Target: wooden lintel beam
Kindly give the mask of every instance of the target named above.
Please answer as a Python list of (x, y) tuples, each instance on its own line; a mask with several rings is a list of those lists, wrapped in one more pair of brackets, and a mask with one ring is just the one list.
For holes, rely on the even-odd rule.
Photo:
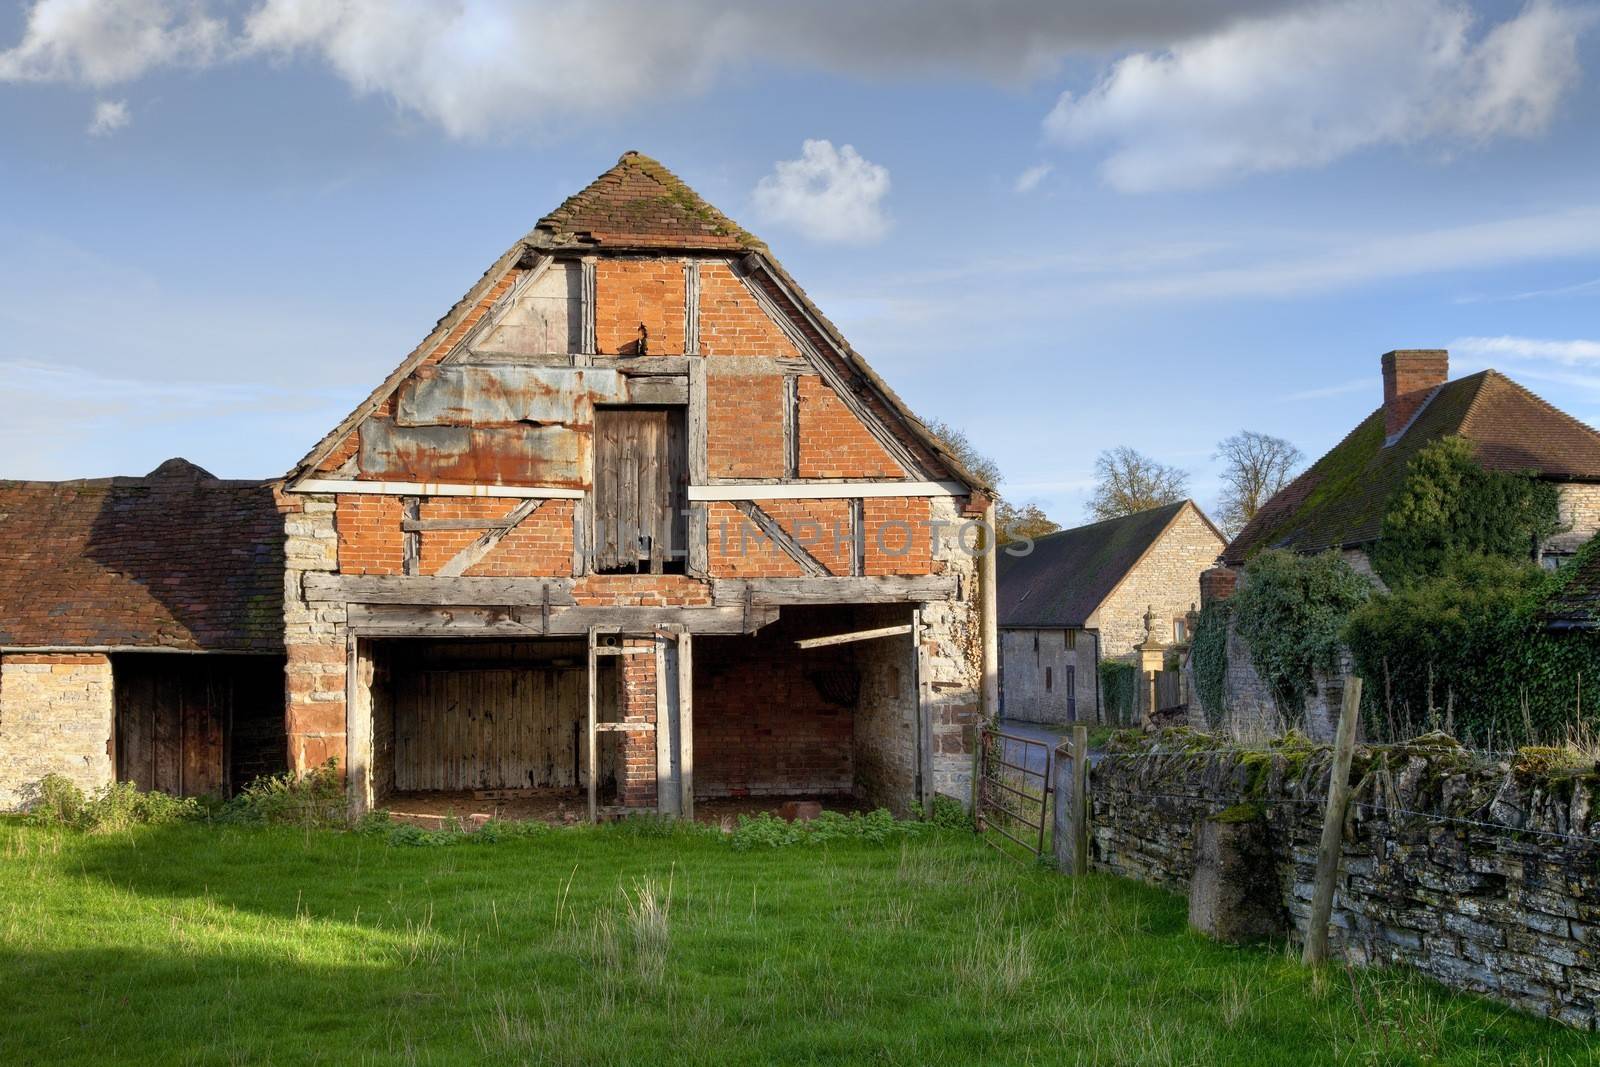
[(569, 578), (516, 578), (405, 576), (394, 575), (366, 576), (308, 573), (303, 580), (304, 595), (308, 601), (341, 602), (355, 604), (534, 606), (542, 607), (547, 597), (552, 605), (569, 606), (575, 604), (572, 593), (573, 580)]
[(779, 608), (760, 605), (747, 612), (741, 607), (568, 607), (551, 609), (547, 614), (539, 608), (493, 605), (350, 604), (347, 609), (349, 630), (363, 636), (414, 637), (502, 636), (507, 637), (584, 636), (591, 630), (646, 634), (671, 626), (681, 626), (683, 633), (735, 635), (751, 632), (777, 620)]
[(734, 606), (747, 603), (770, 606), (818, 604), (916, 603), (956, 599), (959, 594), (959, 584), (954, 576), (946, 575), (913, 576), (717, 579), (712, 581), (713, 603)]
[(895, 626), (884, 627), (805, 639), (796, 640), (795, 645), (802, 650), (877, 639), (911, 633), (912, 628), (909, 623)]

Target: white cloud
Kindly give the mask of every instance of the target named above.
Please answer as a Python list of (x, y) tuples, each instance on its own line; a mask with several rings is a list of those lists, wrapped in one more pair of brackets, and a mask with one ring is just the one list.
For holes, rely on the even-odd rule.
[(161, 66), (206, 66), (224, 50), (227, 34), (226, 21), (209, 14), (200, 0), (38, 0), (30, 10), (21, 42), (0, 54), (0, 81), (60, 82), (99, 87), (129, 81)]
[(1014, 191), (1020, 194), (1025, 194), (1034, 191), (1053, 169), (1052, 164), (1042, 163), (1028, 167), (1019, 175), (1014, 184)]
[(1502, 335), (1498, 336), (1471, 336), (1454, 339), (1448, 346), (1452, 352), (1487, 361), (1500, 357), (1539, 362), (1551, 362), (1570, 367), (1600, 366), (1600, 341), (1581, 339), (1564, 340), (1544, 339)]
[(1593, 12), (1535, 0), (1516, 16), (1476, 36), (1473, 12), (1457, 0), (1334, 0), (1280, 14), (1250, 18), (1159, 52), (1139, 52), (1119, 60), (1098, 84), (1080, 98), (1065, 92), (1044, 122), (1047, 135), (1063, 145), (1110, 144), (1101, 172), (1109, 185), (1128, 192), (1207, 185), (1246, 174), (1316, 167), (1370, 146), (1438, 141), (1472, 144), (1503, 136), (1533, 136), (1546, 130), (1560, 102), (1578, 80), (1577, 38), (1593, 21)]
[(96, 103), (87, 132), (92, 136), (106, 136), (127, 126), (131, 120), (126, 100), (101, 100)]
[(1280, 297), (1326, 292), (1386, 279), (1478, 269), (1505, 264), (1600, 254), (1600, 206), (1585, 207), (1429, 230), (1343, 238), (1295, 255), (1273, 258), (1251, 252), (1245, 266), (1196, 267), (1179, 272), (1162, 273), (1108, 282), (1094, 291), (1095, 298), (1177, 298)]
[(1112, 5), (1086, 0), (881, 0), (872, 4), (815, 6), (780, 0), (542, 0), (407, 0), (33, 0), (21, 43), (0, 54), (0, 78), (104, 86), (125, 82), (163, 66), (202, 66), (243, 56), (305, 57), (328, 65), (358, 94), (379, 94), (459, 137), (500, 136), (561, 119), (618, 110), (668, 94), (701, 91), (728, 73), (764, 64), (823, 69), (876, 78), (930, 74), (1016, 83), (1051, 74), (1065, 55), (1155, 45), (1229, 24), (1242, 14), (1281, 8), (1291, 0), (1128, 0)]
[(881, 204), (891, 185), (888, 168), (865, 160), (850, 144), (837, 149), (829, 140), (805, 140), (800, 159), (777, 162), (774, 173), (761, 179), (752, 195), (757, 212), (767, 221), (788, 226), (817, 241), (866, 244), (883, 238), (889, 225)]

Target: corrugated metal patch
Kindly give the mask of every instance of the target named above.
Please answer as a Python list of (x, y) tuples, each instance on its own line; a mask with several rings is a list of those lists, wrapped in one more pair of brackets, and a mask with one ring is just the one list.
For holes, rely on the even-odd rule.
[(424, 368), (401, 386), (395, 420), (400, 427), (452, 426), (492, 426), (522, 423), (590, 423), (594, 403), (626, 403), (627, 393), (623, 375), (612, 369), (545, 367), (510, 365), (482, 366), (450, 364)]
[(502, 426), (401, 426), (390, 420), (371, 418), (362, 425), (360, 435), (360, 468), (364, 478), (432, 482), (463, 482), (581, 488), (593, 432), (564, 425), (535, 425), (520, 422)]

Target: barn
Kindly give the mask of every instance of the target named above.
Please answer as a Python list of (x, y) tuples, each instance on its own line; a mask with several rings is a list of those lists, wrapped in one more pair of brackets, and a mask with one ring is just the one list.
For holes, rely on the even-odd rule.
[[(353, 809), (452, 810), (493, 803), (541, 815), (656, 811), (680, 815), (801, 798), (912, 811), (940, 792), (966, 798), (975, 725), (997, 706), (993, 558), (983, 551), (993, 492), (961, 467), (813, 304), (765, 246), (649, 157), (630, 152), (514, 242), (373, 392), (280, 480), (242, 485), (188, 475), (192, 493), (250, 495), (262, 527), (229, 529), (228, 551), (251, 577), (100, 565), (163, 608), (192, 603), (261, 628), (246, 641), (225, 626), (123, 635), (0, 629), (0, 747), (31, 744), (13, 724), (52, 718), (26, 684), (7, 698), (13, 670), (75, 678), (109, 661), (108, 701), (139, 700), (171, 719), (189, 689), (270, 692), (234, 655), (277, 675), (274, 743), (284, 765), (301, 772), (333, 761), (344, 771)], [(0, 756), (0, 785), (15, 804), (43, 769), (86, 763), (80, 779), (145, 778), (93, 755), (95, 726), (22, 763)], [(116, 659), (157, 640), (194, 656), (189, 676), (149, 678)], [(0, 563), (30, 568), (32, 503), (0, 517)], [(137, 542), (149, 517), (102, 506), (99, 536)], [(237, 751), (242, 735), (236, 695), (216, 748)], [(89, 620), (96, 602), (65, 575), (62, 594)], [(24, 613), (25, 588), (0, 587), (0, 613)], [(32, 483), (15, 493), (69, 494), (73, 483)]]

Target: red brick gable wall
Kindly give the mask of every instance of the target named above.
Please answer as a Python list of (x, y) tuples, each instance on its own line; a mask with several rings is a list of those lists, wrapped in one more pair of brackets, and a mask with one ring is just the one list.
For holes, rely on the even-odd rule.
[(766, 313), (726, 262), (706, 261), (700, 266), (700, 348), (706, 356), (753, 355), (799, 358), (801, 354), (776, 323)]
[(905, 471), (889, 455), (861, 421), (843, 403), (829, 386), (816, 376), (804, 376), (799, 379), (799, 477), (804, 478), (851, 478), (904, 477)]
[(784, 474), (783, 434), (783, 376), (775, 374), (752, 375), (723, 373), (708, 375), (706, 412), (707, 470), (712, 478), (778, 478)]
[(686, 284), (683, 261), (674, 259), (601, 259), (596, 264), (595, 335), (597, 352), (611, 354), (636, 354), (640, 324), (648, 330), (647, 353), (653, 355), (682, 354), (684, 350)]

